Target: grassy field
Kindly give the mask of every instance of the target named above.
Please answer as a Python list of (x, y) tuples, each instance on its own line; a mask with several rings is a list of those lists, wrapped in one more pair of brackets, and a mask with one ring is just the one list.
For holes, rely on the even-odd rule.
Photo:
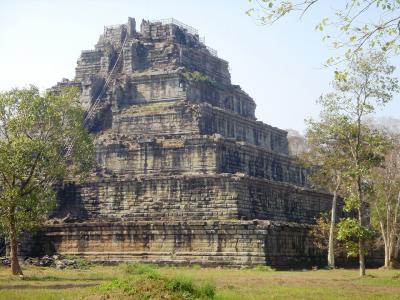
[(53, 268), (29, 267), (24, 268), (25, 275), (24, 279), (14, 278), (8, 269), (0, 266), (0, 299), (14, 300), (23, 299), (84, 299), (88, 300), (121, 299), (297, 299), (400, 299), (400, 270), (387, 271), (383, 270), (368, 270), (368, 276), (359, 279), (357, 270), (280, 271), (267, 270), (269, 268), (238, 269), (187, 267), (156, 267), (132, 264), (115, 266), (92, 266), (86, 269), (76, 269), (58, 270)]

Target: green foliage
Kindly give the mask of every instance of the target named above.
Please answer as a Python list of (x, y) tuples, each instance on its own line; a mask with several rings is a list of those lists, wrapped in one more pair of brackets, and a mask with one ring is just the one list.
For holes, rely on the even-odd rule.
[(104, 284), (100, 286), (100, 290), (105, 291), (121, 290), (128, 295), (134, 295), (139, 298), (144, 299), (152, 299), (157, 298), (157, 296), (167, 297), (172, 297), (175, 299), (213, 299), (215, 295), (215, 285), (208, 282), (202, 285), (195, 285), (192, 279), (184, 276), (179, 276), (167, 277), (160, 274), (154, 266), (146, 264), (133, 263), (131, 264), (126, 264), (123, 266), (125, 273), (129, 276), (122, 278), (118, 278), (113, 280), (109, 283)]
[(396, 252), (392, 250), (399, 240), (400, 236), (400, 148), (400, 132), (382, 128), (388, 135), (390, 144), (389, 151), (386, 153), (384, 162), (372, 170), (371, 177), (371, 182), (369, 195), (369, 199), (371, 210), (371, 222), (380, 234), (380, 240), (383, 244), (385, 252), (385, 268), (391, 268), (396, 260)]
[(193, 71), (195, 72), (190, 73), (191, 78), (195, 81), (209, 83), (211, 84), (212, 82), (210, 78), (204, 74), (198, 71)]
[(206, 75), (198, 71), (191, 72), (189, 78), (194, 81), (203, 83), (211, 85), (217, 87), (219, 87), (219, 84), (213, 80), (212, 80)]
[[(398, 79), (391, 76), (395, 67), (388, 65), (383, 53), (372, 53), (368, 55), (360, 55), (351, 63), (346, 71), (341, 72), (337, 71), (333, 83), (334, 91), (321, 96), (319, 102), (322, 106), (321, 117), (319, 121), (308, 119), (306, 137), (310, 150), (303, 155), (303, 161), (307, 166), (312, 166), (311, 181), (323, 187), (332, 192), (339, 183), (344, 179), (354, 178), (382, 162), (388, 146), (388, 139), (379, 131), (371, 128), (362, 122), (365, 117), (375, 111), (376, 107), (384, 105), (392, 99), (394, 94), (399, 91)], [(360, 206), (350, 194), (348, 202), (352, 208)], [(357, 157), (357, 164), (353, 163)]]
[(206, 75), (198, 71), (196, 71), (189, 73), (188, 78), (188, 79), (193, 80), (193, 81), (202, 83), (207, 84), (220, 89), (224, 89), (223, 88), (222, 84), (221, 84), (216, 81), (211, 79)]
[[(88, 133), (82, 124), (83, 116), (83, 111), (77, 100), (78, 91), (74, 89), (65, 89), (58, 93), (50, 92), (41, 95), (36, 87), (32, 87), (25, 89), (14, 89), (0, 94), (0, 184), (2, 188), (0, 194), (0, 230), (8, 234), (12, 231), (16, 234), (33, 229), (46, 218), (47, 211), (53, 207), (55, 196), (53, 185), (54, 180), (64, 178), (66, 173), (75, 174), (89, 169), (91, 160), (92, 142)], [(66, 144), (71, 140), (75, 141), (74, 154), (68, 159), (63, 156)]]
[(335, 70), (334, 72), (335, 80), (338, 82), (345, 81), (347, 80), (347, 76), (348, 76), (347, 72), (343, 71), (341, 71)]
[[(82, 257), (71, 255), (68, 255), (64, 256), (65, 259), (72, 260), (75, 262), (72, 267), (75, 269), (89, 269), (89, 268), (94, 266), (94, 263), (84, 259)], [(68, 269), (68, 266), (67, 267)]]
[[(348, 256), (358, 256), (359, 252), (359, 241), (363, 241), (363, 242), (371, 240), (375, 236), (375, 231), (368, 227), (360, 225), (360, 223), (357, 219), (351, 218), (346, 218), (341, 220), (338, 224), (338, 232), (337, 239), (343, 242), (345, 246)], [(367, 249), (365, 249), (365, 253), (367, 253)]]
[[(309, 176), (310, 181), (316, 185), (321, 187), (333, 193), (334, 191), (339, 189), (349, 167), (348, 161), (349, 159), (346, 152), (346, 140), (348, 136), (348, 130), (350, 126), (348, 118), (338, 115), (329, 115), (323, 112), (319, 121), (315, 121), (311, 119), (307, 120), (306, 139), (310, 151), (304, 153), (301, 158), (303, 164), (311, 169)], [(329, 108), (324, 106), (327, 111)]]
[[(206, 284), (199, 286), (197, 282), (217, 281), (217, 287), (214, 299), (308, 299), (312, 300), (329, 299), (396, 299), (400, 292), (400, 279), (398, 270), (370, 269), (370, 276), (359, 279), (353, 269), (336, 269), (332, 271), (320, 270), (309, 272), (295, 271), (259, 272), (252, 269), (220, 268), (204, 268), (199, 272), (186, 267), (166, 267), (158, 270), (170, 278), (183, 275), (190, 276), (197, 287), (206, 286)], [(118, 288), (105, 291), (99, 290), (99, 286), (105, 286), (117, 277), (123, 278), (128, 276), (122, 273), (120, 266), (112, 266), (96, 265), (88, 270), (59, 269), (28, 266), (24, 267), (25, 275), (24, 280), (16, 280), (6, 268), (0, 268), (0, 300), (14, 299), (45, 300), (63, 299), (67, 300), (84, 299), (128, 299), (132, 300), (153, 299), (184, 299), (181, 295), (167, 290), (162, 282), (144, 279), (141, 275), (129, 276), (129, 282), (130, 295)], [(29, 278), (34, 278), (31, 282)]]
[[(370, 232), (366, 224), (368, 212), (368, 200), (373, 192), (373, 170), (384, 162), (385, 157), (391, 146), (391, 142), (384, 133), (366, 124), (366, 118), (374, 112), (377, 106), (382, 106), (391, 101), (394, 95), (400, 90), (397, 78), (391, 76), (395, 68), (389, 65), (383, 53), (370, 53), (366, 55), (357, 55), (349, 65), (346, 71), (336, 73), (333, 83), (334, 91), (322, 96), (319, 101), (322, 106), (321, 121), (308, 120), (307, 139), (311, 150), (304, 155), (304, 160), (312, 166), (311, 181), (331, 191), (337, 191), (345, 200), (345, 209), (350, 212), (358, 211), (358, 220), (344, 220), (339, 229), (339, 233), (349, 255), (367, 252), (364, 243)], [(362, 269), (360, 274), (364, 274), (366, 270)], [(361, 247), (360, 252), (357, 247)]]
[(159, 277), (159, 275), (154, 266), (150, 264), (134, 263), (128, 263), (123, 265), (124, 272), (129, 275), (145, 275), (150, 278), (155, 278)]
[(167, 281), (166, 287), (172, 291), (180, 293), (188, 296), (194, 294), (195, 290), (195, 288), (193, 284), (193, 280), (189, 278), (185, 277), (175, 277)]
[[(392, 51), (397, 55), (399, 51), (399, 40), (400, 38), (398, 26), (400, 19), (399, 13), (400, 9), (400, 0), (346, 0), (344, 1), (332, 1), (332, 7), (315, 26), (315, 30), (324, 32), (323, 41), (328, 43), (331, 47), (337, 50), (338, 55), (328, 59), (326, 63), (328, 65), (336, 63), (344, 59), (349, 60), (359, 53), (366, 49), (370, 50), (387, 52)], [(301, 18), (309, 11), (324, 1), (318, 0), (263, 0), (261, 1), (254, 1), (255, 4), (246, 12), (247, 15), (254, 16), (264, 24), (272, 24), (286, 16), (292, 14), (300, 14)]]
[(130, 282), (125, 278), (117, 278), (113, 279), (109, 282), (107, 282), (101, 285), (99, 288), (102, 291), (112, 291), (117, 289), (121, 289), (128, 293), (135, 292), (134, 286), (129, 284)]
[[(327, 214), (321, 214), (315, 218), (315, 224), (311, 231), (311, 235), (313, 239), (313, 243), (315, 247), (324, 251), (328, 251), (328, 244), (330, 228), (330, 214), (326, 213)], [(336, 238), (334, 240), (334, 252), (335, 256), (339, 256), (343, 255), (345, 251), (343, 243)], [(335, 226), (334, 231), (334, 237), (338, 236), (338, 228), (339, 227)]]
[[(383, 161), (386, 153), (390, 146), (390, 142), (382, 132), (367, 125), (364, 121), (366, 117), (374, 112), (377, 106), (382, 106), (389, 102), (399, 90), (398, 79), (391, 76), (394, 68), (388, 64), (382, 53), (372, 53), (368, 55), (361, 55), (349, 65), (345, 78), (336, 76), (333, 85), (335, 91), (322, 96), (319, 102), (323, 108), (320, 122), (309, 121), (309, 137), (310, 143), (317, 145), (319, 157), (327, 156), (328, 160), (322, 163), (330, 169), (340, 169), (346, 179), (345, 193), (348, 210), (360, 207), (362, 200), (359, 196), (358, 190), (353, 188), (359, 176), (368, 177), (372, 169)], [(363, 192), (370, 192), (369, 182), (364, 180), (362, 186)]]
[(216, 291), (216, 286), (214, 283), (210, 282), (206, 282), (206, 283), (200, 286), (199, 289), (199, 294), (201, 298), (206, 298), (212, 299), (215, 297)]

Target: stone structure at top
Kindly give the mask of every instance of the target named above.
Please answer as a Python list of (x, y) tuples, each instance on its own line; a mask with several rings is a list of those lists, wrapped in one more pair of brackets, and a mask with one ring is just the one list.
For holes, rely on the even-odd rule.
[(330, 209), (330, 196), (307, 187), (304, 170), (289, 157), (286, 131), (268, 125), (256, 120), (254, 113), (256, 105), (252, 98), (238, 86), (231, 84), (228, 62), (216, 56), (216, 52), (205, 46), (194, 29), (174, 21), (142, 21), (139, 32), (134, 19), (130, 18), (127, 24), (107, 27), (93, 50), (83, 51), (78, 61), (75, 80), (65, 80), (56, 86), (74, 85), (80, 87), (82, 105), (89, 110), (96, 103), (89, 128), (95, 135), (95, 167), (92, 174), (84, 184), (65, 182), (59, 190), (57, 207), (53, 214), (54, 222), (46, 227), (38, 239), (47, 251), (82, 255), (95, 260), (130, 260), (237, 265), (263, 263), (282, 265), (320, 259), (321, 255), (312, 245), (308, 231), (316, 215)]

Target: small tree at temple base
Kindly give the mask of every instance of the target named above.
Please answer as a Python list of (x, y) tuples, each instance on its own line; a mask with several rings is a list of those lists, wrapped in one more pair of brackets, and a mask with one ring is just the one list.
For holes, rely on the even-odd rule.
[(388, 269), (396, 266), (396, 246), (399, 242), (400, 224), (400, 133), (392, 131), (382, 128), (388, 135), (392, 141), (392, 147), (385, 157), (384, 163), (380, 166), (374, 169), (372, 173), (373, 191), (370, 198), (370, 205), (372, 214), (371, 218), (373, 223), (379, 232), (381, 240), (383, 244), (385, 256), (384, 264), (384, 268)]
[[(55, 181), (63, 178), (67, 172), (72, 176), (89, 169), (93, 144), (89, 134), (83, 125), (83, 117), (84, 113), (77, 100), (78, 93), (76, 89), (65, 89), (58, 92), (47, 92), (41, 95), (36, 87), (25, 89), (16, 89), (0, 94), (0, 228), (8, 239), (10, 243), (11, 267), (13, 275), (23, 275), (18, 259), (18, 239), (20, 234), (37, 228), (46, 219), (48, 211), (54, 206), (55, 194), (53, 187)], [(65, 155), (67, 146), (73, 140), (74, 146), (70, 156)]]
[[(335, 257), (343, 257), (346, 252), (343, 243), (337, 239), (337, 233), (338, 231), (337, 224), (334, 224), (332, 233), (332, 217), (328, 214), (322, 214), (315, 218), (316, 224), (311, 231), (311, 235), (313, 239), (313, 243), (315, 247), (323, 251), (328, 252), (328, 264), (328, 268), (332, 268), (336, 267), (335, 262)], [(332, 260), (329, 259), (330, 253), (334, 259)], [(333, 240), (329, 239), (332, 235)], [(330, 247), (332, 249), (329, 251)]]
[[(360, 256), (360, 251), (363, 251), (363, 254), (366, 255), (368, 251), (368, 247), (366, 247), (366, 243), (372, 240), (375, 234), (375, 231), (368, 227), (360, 225), (360, 222), (355, 218), (347, 218), (339, 221), (338, 228), (339, 228), (337, 237), (339, 241), (343, 243), (346, 252), (349, 257), (355, 257)], [(364, 246), (360, 249), (360, 243)]]
[[(370, 54), (357, 56), (349, 65), (346, 72), (338, 72), (333, 83), (334, 92), (325, 95), (320, 99), (328, 118), (335, 120), (334, 127), (328, 126), (334, 129), (333, 139), (339, 146), (340, 156), (345, 166), (345, 179), (342, 183), (341, 193), (344, 197), (347, 210), (357, 213), (358, 225), (356, 232), (352, 232), (355, 226), (339, 226), (339, 232), (347, 228), (349, 232), (341, 234), (343, 239), (347, 237), (358, 238), (358, 250), (360, 269), (360, 276), (365, 275), (365, 234), (368, 230), (370, 221), (368, 203), (369, 197), (373, 191), (371, 181), (373, 169), (381, 165), (390, 146), (388, 139), (380, 132), (366, 125), (366, 117), (374, 112), (377, 105), (384, 105), (392, 99), (394, 94), (399, 92), (398, 78), (392, 77), (394, 67), (389, 65), (383, 53), (368, 53)], [(354, 223), (343, 223), (349, 225)]]
[(329, 235), (327, 236), (328, 244), (326, 249), (328, 253), (327, 260), (329, 268), (335, 268), (334, 242), (335, 236), (335, 228), (337, 220), (336, 212), (337, 210), (337, 201), (345, 173), (348, 167), (347, 157), (344, 153), (343, 136), (346, 134), (343, 132), (342, 119), (338, 116), (330, 114), (329, 106), (324, 107), (320, 115), (322, 119), (318, 122), (309, 119), (306, 135), (309, 150), (302, 155), (302, 162), (312, 170), (309, 176), (312, 183), (329, 191), (333, 196), (331, 209)]

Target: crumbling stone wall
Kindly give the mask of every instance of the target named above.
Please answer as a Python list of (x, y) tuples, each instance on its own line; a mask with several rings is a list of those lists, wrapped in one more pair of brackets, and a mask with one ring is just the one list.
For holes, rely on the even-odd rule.
[(288, 155), (288, 151), (287, 132), (283, 130), (276, 128), (258, 121), (257, 122), (218, 108), (213, 107), (207, 104), (201, 104), (200, 123), (200, 129), (202, 134), (209, 134), (218, 133), (225, 137), (232, 138), (279, 153)]
[(228, 63), (205, 45), (194, 30), (177, 22), (143, 21), (137, 32), (135, 19), (129, 18), (127, 24), (106, 27), (93, 50), (83, 51), (77, 65), (75, 80), (64, 80), (56, 88), (72, 85), (80, 87), (82, 107), (88, 109), (98, 100), (93, 119), (86, 125), (95, 136), (95, 166), (85, 183), (75, 183), (72, 178), (59, 185), (57, 206), (48, 225), (36, 239), (36, 247), (42, 250), (81, 255), (97, 261), (116, 261), (131, 260), (176, 263), (192, 263), (238, 265), (267, 263), (278, 266), (321, 262), (322, 255), (311, 243), (309, 231), (317, 214), (331, 210), (331, 195), (313, 190), (307, 185), (306, 170), (288, 156), (287, 132), (255, 120), (255, 101), (238, 86), (231, 83)]
[[(155, 177), (145, 176), (132, 179), (119, 179), (114, 177), (84, 184), (68, 184), (59, 189), (59, 208), (55, 212), (55, 216), (61, 218), (69, 214), (71, 219), (80, 220), (110, 220), (114, 221), (157, 220), (232, 220), (251, 219), (297, 222), (303, 224), (313, 224), (315, 216), (322, 211), (329, 210), (330, 195), (323, 193), (316, 193), (309, 189), (245, 176), (221, 175), (191, 175), (159, 176)], [(76, 196), (71, 197), (71, 189)]]
[(234, 140), (224, 139), (219, 136), (206, 137), (199, 135), (194, 135), (190, 137), (174, 136), (166, 138), (157, 137), (149, 138), (127, 139), (121, 140), (119, 135), (111, 136), (105, 134), (99, 136), (96, 142), (95, 155), (97, 167), (103, 169), (105, 173), (113, 174), (140, 175), (165, 175), (190, 174), (241, 173), (256, 177), (295, 184), (299, 186), (307, 185), (306, 176), (306, 170), (294, 162), (286, 156), (247, 144), (243, 144)]
[[(39, 238), (40, 242), (38, 252), (48, 252), (56, 250), (65, 254), (78, 255), (94, 261), (145, 261), (155, 263), (163, 263), (241, 266), (239, 265), (269, 264), (278, 267), (285, 267), (289, 265), (293, 267), (322, 263), (321, 254), (313, 248), (308, 234), (309, 226), (280, 222), (261, 221), (215, 222), (211, 221), (169, 222), (138, 222), (86, 223), (81, 223), (48, 226)], [(65, 238), (59, 240), (60, 235)]]
[(127, 141), (121, 142), (117, 139), (113, 141), (106, 141), (96, 147), (96, 157), (97, 165), (105, 171), (112, 174), (143, 175), (160, 175), (189, 174), (198, 173), (211, 174), (215, 173), (217, 168), (216, 153), (215, 154), (216, 147), (212, 139), (195, 138), (191, 139), (169, 138), (171, 139), (153, 139), (131, 142)]
[(146, 104), (132, 105), (115, 112), (113, 119), (113, 132), (120, 134), (129, 131), (135, 132), (136, 135), (168, 136), (175, 135), (212, 135), (216, 133), (224, 137), (241, 141), (261, 147), (271, 151), (283, 154), (288, 156), (288, 145), (285, 131), (273, 127), (260, 122), (256, 122), (229, 112), (211, 106), (207, 104), (192, 104), (182, 101), (163, 101), (161, 102), (153, 102)]

